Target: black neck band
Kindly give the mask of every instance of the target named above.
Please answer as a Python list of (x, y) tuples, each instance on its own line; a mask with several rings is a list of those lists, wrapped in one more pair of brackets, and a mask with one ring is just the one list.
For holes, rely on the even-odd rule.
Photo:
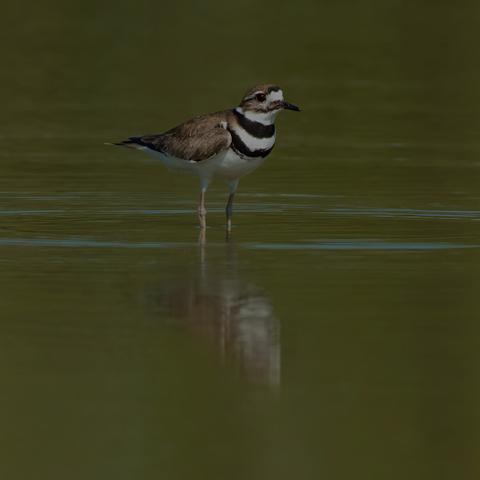
[(248, 119), (244, 115), (240, 113), (236, 110), (233, 111), (237, 119), (240, 126), (245, 130), (252, 136), (258, 138), (268, 138), (272, 137), (275, 133), (275, 128), (274, 124), (266, 125), (259, 122), (252, 121)]

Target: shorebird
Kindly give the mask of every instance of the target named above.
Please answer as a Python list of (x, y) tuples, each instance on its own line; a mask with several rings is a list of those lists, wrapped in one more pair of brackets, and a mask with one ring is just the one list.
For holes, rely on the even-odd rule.
[(107, 145), (117, 145), (146, 152), (162, 161), (169, 171), (189, 175), (197, 175), (200, 179), (201, 193), (198, 211), (201, 229), (206, 227), (205, 193), (213, 180), (222, 179), (229, 185), (230, 193), (226, 209), (227, 229), (231, 230), (231, 219), (233, 211), (233, 199), (239, 180), (260, 166), (273, 148), (276, 138), (274, 122), (279, 112), (285, 110), (301, 111), (298, 107), (283, 100), (283, 91), (278, 86), (271, 84), (261, 84), (253, 87), (246, 92), (237, 108), (196, 117), (162, 134), (147, 135), (132, 137), (120, 143), (111, 143)]

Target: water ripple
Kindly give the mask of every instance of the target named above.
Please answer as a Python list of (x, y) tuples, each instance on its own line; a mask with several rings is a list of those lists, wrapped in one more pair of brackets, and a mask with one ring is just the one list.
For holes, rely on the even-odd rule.
[(412, 209), (403, 208), (395, 209), (373, 208), (361, 208), (357, 209), (347, 208), (332, 208), (322, 212), (314, 212), (317, 214), (344, 215), (369, 215), (379, 217), (396, 217), (419, 218), (441, 218), (450, 219), (461, 218), (480, 219), (480, 211), (464, 210), (442, 210)]
[[(239, 244), (239, 246), (250, 249), (295, 250), (426, 250), (479, 248), (480, 245), (463, 245), (440, 242), (408, 242), (404, 243), (398, 242), (389, 242), (366, 240), (313, 240), (314, 243), (302, 244), (248, 244), (250, 243)], [(97, 247), (120, 248), (181, 248), (197, 246), (198, 242), (148, 242), (134, 243), (111, 241), (97, 241), (82, 239), (67, 239), (63, 240), (49, 239), (36, 239), (4, 238), (0, 240), (0, 246), (36, 246), (59, 247)], [(209, 243), (208, 247), (217, 246), (224, 247), (224, 243)]]

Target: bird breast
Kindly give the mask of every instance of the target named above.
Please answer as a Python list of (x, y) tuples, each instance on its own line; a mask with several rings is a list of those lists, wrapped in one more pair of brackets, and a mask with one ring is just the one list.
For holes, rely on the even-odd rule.
[(230, 131), (232, 135), (233, 148), (248, 157), (266, 156), (274, 146), (276, 139), (275, 131), (274, 130), (272, 136), (259, 138), (251, 134), (243, 128), (237, 128), (233, 127)]

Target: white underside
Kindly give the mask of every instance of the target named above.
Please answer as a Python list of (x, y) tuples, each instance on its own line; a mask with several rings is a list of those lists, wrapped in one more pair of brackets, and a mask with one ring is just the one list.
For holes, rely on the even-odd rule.
[(191, 175), (195, 175), (199, 176), (203, 184), (208, 184), (213, 180), (221, 179), (229, 183), (239, 179), (251, 173), (263, 163), (265, 159), (260, 157), (245, 159), (241, 157), (231, 149), (226, 150), (211, 158), (197, 162), (190, 162), (183, 160), (152, 150), (144, 146), (141, 150), (149, 154), (162, 161), (170, 172)]

